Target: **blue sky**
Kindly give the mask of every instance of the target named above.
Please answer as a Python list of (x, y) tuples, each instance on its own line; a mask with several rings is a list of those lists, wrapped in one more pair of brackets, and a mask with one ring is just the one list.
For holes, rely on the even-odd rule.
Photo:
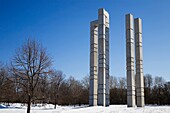
[(71, 75), (77, 79), (81, 79), (89, 73), (89, 55), (90, 51), (89, 47), (90, 43), (90, 21), (97, 19), (98, 15), (98, 8), (105, 8), (109, 12), (110, 16), (110, 74), (117, 77), (126, 77), (125, 63), (126, 65), (125, 48), (125, 14), (132, 13), (136, 18), (138, 17), (142, 18), (143, 24), (143, 60), (144, 74), (149, 73), (155, 76), (163, 76), (166, 80), (170, 80), (170, 13), (170, 0), (47, 0), (0, 0), (0, 61), (8, 63), (13, 56), (17, 48), (21, 46), (26, 39), (31, 38), (35, 39), (43, 44), (44, 47), (47, 48), (49, 55), (53, 57), (54, 64), (54, 68), (58, 70), (62, 70), (66, 75), (67, 77)]

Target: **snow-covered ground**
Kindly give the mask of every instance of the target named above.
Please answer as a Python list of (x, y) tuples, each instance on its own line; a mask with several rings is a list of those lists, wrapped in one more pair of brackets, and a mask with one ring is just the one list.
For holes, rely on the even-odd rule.
[[(76, 107), (72, 106), (57, 106), (56, 110), (55, 108), (54, 110), (54, 106), (50, 104), (48, 104), (44, 106), (40, 105), (35, 105), (31, 107), (31, 113), (170, 113), (170, 106), (146, 106), (143, 108), (127, 108), (127, 106), (125, 105), (111, 105), (108, 107), (104, 107), (98, 106), (94, 107), (82, 106), (81, 107), (77, 106)], [(2, 104), (0, 104), (0, 113), (22, 113), (26, 112), (26, 106), (21, 104), (10, 104), (10, 106), (6, 106)]]

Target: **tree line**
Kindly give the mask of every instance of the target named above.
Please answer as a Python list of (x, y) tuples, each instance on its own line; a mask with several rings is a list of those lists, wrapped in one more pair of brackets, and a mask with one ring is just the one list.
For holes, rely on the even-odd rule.
[[(144, 88), (145, 104), (160, 105), (170, 105), (170, 82), (166, 82), (164, 78), (160, 76), (151, 77), (153, 76), (150, 74), (146, 74), (144, 77)], [(126, 82), (126, 78), (118, 78), (111, 76), (110, 79), (110, 103), (113, 104), (127, 104), (127, 91)]]
[[(47, 53), (46, 49), (40, 44), (34, 40), (29, 39), (19, 48), (18, 48), (14, 56), (9, 64), (5, 65), (0, 61), (0, 102), (15, 103), (26, 103), (28, 106), (27, 113), (30, 113), (31, 105), (32, 103), (36, 104), (37, 103), (50, 103), (54, 104), (56, 109), (56, 105), (77, 105), (88, 104), (89, 92), (89, 75), (85, 76), (82, 80), (78, 80), (72, 76), (68, 77), (61, 71), (57, 70), (52, 67), (52, 59)], [(156, 76), (157, 77), (153, 77), (149, 74), (146, 74), (144, 78), (145, 88), (144, 86), (145, 96), (145, 104), (157, 104), (159, 105), (170, 104), (170, 82), (165, 82), (164, 78)], [(127, 96), (126, 77), (120, 77), (118, 78), (114, 76), (110, 76), (110, 104), (127, 104)]]

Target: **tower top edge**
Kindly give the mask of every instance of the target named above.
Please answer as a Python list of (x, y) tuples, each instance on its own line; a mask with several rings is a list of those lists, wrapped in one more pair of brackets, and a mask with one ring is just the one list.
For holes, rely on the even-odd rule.
[(130, 13), (129, 13), (124, 16), (134, 16)]
[(97, 26), (98, 24), (98, 20), (93, 20), (95, 21), (91, 21), (90, 24), (92, 26)]
[(134, 20), (139, 21), (143, 20), (140, 18), (135, 18)]
[(108, 12), (103, 8), (99, 8), (98, 10), (98, 14), (107, 14), (108, 16)]

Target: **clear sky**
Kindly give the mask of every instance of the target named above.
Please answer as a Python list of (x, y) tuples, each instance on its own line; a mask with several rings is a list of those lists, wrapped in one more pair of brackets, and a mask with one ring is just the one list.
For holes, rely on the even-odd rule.
[(110, 74), (117, 77), (126, 77), (125, 63), (126, 64), (125, 49), (125, 14), (132, 13), (134, 17), (138, 17), (142, 18), (143, 22), (143, 60), (144, 74), (149, 73), (155, 76), (163, 76), (166, 80), (170, 80), (170, 0), (0, 0), (0, 61), (8, 63), (14, 54), (16, 49), (21, 46), (26, 39), (31, 38), (35, 39), (41, 42), (48, 52), (53, 58), (54, 64), (54, 68), (58, 70), (62, 70), (67, 76), (73, 75), (76, 79), (80, 79), (89, 73), (89, 63), (90, 30), (90, 21), (97, 19), (98, 15), (98, 8), (105, 8), (109, 12), (110, 16)]

